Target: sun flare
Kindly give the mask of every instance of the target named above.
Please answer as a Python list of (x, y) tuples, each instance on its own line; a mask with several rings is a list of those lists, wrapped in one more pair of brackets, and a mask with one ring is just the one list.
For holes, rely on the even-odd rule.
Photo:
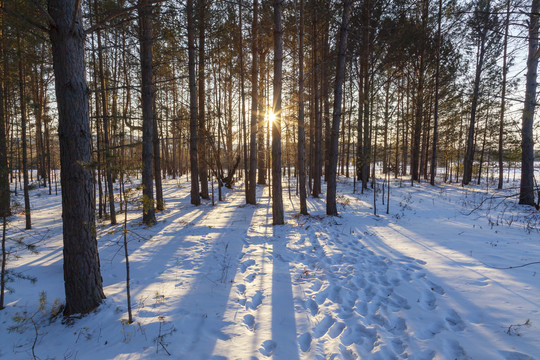
[(276, 118), (275, 113), (270, 110), (269, 110), (267, 114), (268, 121), (271, 123), (273, 123), (274, 122)]

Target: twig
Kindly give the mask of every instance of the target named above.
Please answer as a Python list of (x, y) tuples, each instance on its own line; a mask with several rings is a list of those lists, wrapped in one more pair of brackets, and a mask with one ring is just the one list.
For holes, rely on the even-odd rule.
[(507, 267), (497, 267), (486, 264), (484, 262), (480, 262), (483, 264), (488, 267), (493, 269), (504, 270), (520, 268), (536, 264), (540, 264), (540, 261), (534, 261), (536, 262), (532, 262), (520, 265)]

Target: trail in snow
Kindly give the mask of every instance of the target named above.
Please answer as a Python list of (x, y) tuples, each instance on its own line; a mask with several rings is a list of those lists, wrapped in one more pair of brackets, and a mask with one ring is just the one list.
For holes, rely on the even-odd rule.
[[(294, 196), (291, 201), (284, 190), (287, 225), (271, 226), (271, 201), (267, 187), (258, 187), (258, 206), (244, 205), (243, 190), (228, 191), (224, 201), (213, 207), (207, 202), (197, 208), (189, 204), (189, 185), (165, 184), (167, 210), (158, 215), (159, 221), (152, 229), (141, 226), (135, 213), (130, 213), (130, 256), (135, 324), (128, 325), (119, 321), (126, 318), (124, 268), (120, 245), (121, 227), (99, 226), (100, 256), (107, 300), (96, 313), (74, 321), (70, 328), (57, 321), (48, 323), (46, 314), (38, 319), (40, 330), (36, 349), (39, 356), (85, 359), (215, 359), (504, 359), (511, 360), (532, 359), (540, 353), (537, 341), (540, 330), (539, 288), (534, 270), (526, 268), (505, 271), (487, 268), (482, 262), (507, 264), (514, 256), (525, 262), (540, 256), (540, 248), (515, 229), (482, 229), (482, 219), (471, 219), (459, 214), (455, 202), (464, 196), (450, 187), (440, 190), (414, 188), (393, 189), (391, 214), (374, 217), (370, 210), (372, 194), (352, 195), (351, 183), (339, 183), (340, 217), (326, 217), (324, 199), (308, 198), (309, 216), (297, 216), (298, 205)], [(11, 265), (28, 274), (38, 276), (39, 287), (46, 290), (50, 299), (62, 298), (61, 234), (44, 205), (36, 213), (37, 227), (47, 228), (48, 239), (41, 245), (40, 255), (27, 255)], [(0, 347), (0, 357), (27, 359), (34, 336), (32, 328), (13, 333), (1, 330), (1, 343), (16, 345)], [(6, 327), (13, 323), (10, 317), (31, 307), (34, 288), (19, 282), (20, 291), (7, 297), (8, 308), (0, 314), (0, 319)]]

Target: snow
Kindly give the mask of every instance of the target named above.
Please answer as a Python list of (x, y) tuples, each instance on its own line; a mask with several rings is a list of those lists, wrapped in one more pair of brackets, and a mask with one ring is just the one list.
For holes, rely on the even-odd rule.
[[(37, 279), (35, 284), (20, 278), (9, 284), (15, 292), (6, 294), (6, 308), (0, 312), (0, 358), (21, 359), (36, 357), (42, 359), (359, 359), (540, 359), (540, 264), (517, 267), (540, 260), (539, 212), (515, 204), (515, 200), (502, 197), (516, 190), (486, 191), (485, 186), (464, 188), (456, 184), (416, 184), (413, 188), (408, 181), (392, 180), (389, 215), (378, 192), (376, 217), (373, 213), (373, 190), (354, 194), (351, 179), (340, 178), (338, 185), (338, 217), (325, 216), (325, 199), (308, 198), (309, 216), (298, 216), (299, 206), (293, 187), (291, 197), (284, 181), (285, 226), (271, 226), (271, 199), (265, 186), (258, 187), (258, 206), (245, 205), (243, 188), (226, 191), (225, 201), (213, 206), (207, 201), (197, 208), (189, 203), (190, 185), (184, 179), (164, 181), (165, 211), (158, 213), (158, 223), (149, 229), (141, 224), (141, 211), (132, 204), (128, 216), (131, 287), (134, 323), (128, 325), (121, 225), (111, 226), (105, 221), (98, 224), (101, 267), (107, 299), (96, 311), (84, 317), (65, 320), (55, 314), (54, 300), (63, 301), (61, 198), (43, 189), (31, 190), (33, 230), (24, 231), (24, 214), (18, 214), (9, 219), (8, 236), (12, 252), (6, 268)], [(36, 243), (37, 255), (15, 244), (14, 239)], [(40, 311), (40, 292), (47, 298)]]

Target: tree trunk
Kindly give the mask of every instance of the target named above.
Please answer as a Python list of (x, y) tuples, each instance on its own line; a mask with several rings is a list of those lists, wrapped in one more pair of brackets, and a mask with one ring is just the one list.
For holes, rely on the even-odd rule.
[(27, 230), (32, 228), (31, 223), (31, 214), (29, 194), (29, 182), (27, 164), (27, 145), (26, 134), (27, 136), (26, 127), (27, 126), (26, 111), (25, 82), (22, 61), (21, 43), (20, 34), (17, 34), (17, 46), (19, 74), (18, 72), (19, 80), (20, 110), (21, 110), (21, 131), (22, 153), (23, 190), (24, 194), (25, 214), (25, 227)]
[(436, 60), (435, 85), (434, 124), (433, 143), (430, 176), (430, 183), (432, 186), (435, 184), (435, 180), (437, 164), (438, 121), (439, 105), (439, 94), (440, 60), (441, 32), (442, 4), (442, 0), (439, 0), (438, 8), (437, 23), (437, 37)]
[[(108, 109), (107, 86), (105, 81), (105, 77), (103, 59), (103, 54), (101, 38), (101, 34), (98, 29), (97, 33), (98, 59), (99, 63), (99, 72), (101, 91), (101, 98), (103, 114), (104, 150), (107, 190), (108, 188), (110, 216), (111, 225), (117, 224), (116, 217), (113, 186), (111, 171), (111, 154), (109, 150), (109, 113)], [(96, 12), (97, 14), (97, 1), (96, 4)]]
[[(0, 65), (0, 216), (4, 218), (11, 215), (10, 202), (10, 194), (9, 171), (7, 155), (6, 122), (4, 103), (5, 99), (4, 86), (5, 77), (3, 67)], [(3, 30), (4, 26), (3, 19), (3, 11), (0, 15), (0, 61), (4, 61), (4, 41)]]
[(313, 82), (314, 86), (313, 90), (314, 94), (314, 134), (315, 138), (313, 151), (314, 155), (313, 162), (313, 184), (312, 195), (314, 198), (318, 198), (321, 192), (322, 152), (322, 118), (320, 108), (320, 96), (321, 88), (319, 85), (320, 80), (318, 76), (319, 68), (319, 47), (317, 39), (318, 35), (318, 15), (317, 13), (318, 9), (315, 9), (314, 14), (312, 39), (313, 37), (313, 43), (312, 56), (314, 60)]
[[(90, 312), (98, 306), (105, 297), (103, 291), (96, 237), (93, 196), (92, 171), (87, 165), (91, 160), (91, 134), (89, 124), (88, 101), (88, 89), (85, 78), (84, 47), (84, 32), (77, 0), (48, 0), (48, 11), (57, 26), (50, 28), (55, 79), (56, 96), (58, 109), (62, 196), (64, 275), (66, 298), (65, 315)], [(77, 11), (75, 23), (71, 24)]]
[(304, 0), (300, 0), (300, 14), (298, 34), (298, 45), (299, 73), (298, 83), (299, 87), (298, 92), (298, 104), (299, 108), (298, 113), (298, 142), (297, 147), (298, 155), (297, 162), (298, 176), (300, 195), (300, 213), (304, 215), (308, 215), (306, 199), (306, 183), (305, 160), (305, 133), (304, 110)]
[(153, 157), (154, 175), (156, 191), (156, 209), (162, 212), (165, 208), (165, 205), (163, 197), (162, 183), (161, 172), (161, 166), (160, 145), (158, 133), (157, 118), (155, 114), (155, 103), (154, 105), (153, 128), (154, 128), (153, 135)]
[(498, 151), (498, 161), (499, 171), (498, 188), (499, 190), (503, 188), (504, 173), (503, 160), (503, 147), (504, 125), (504, 120), (506, 105), (506, 91), (507, 66), (507, 57), (508, 35), (509, 30), (510, 10), (510, 0), (507, 0), (504, 40), (503, 59), (502, 85), (501, 96), (501, 106), (499, 126)]
[(260, 54), (261, 58), (259, 75), (260, 76), (259, 89), (259, 99), (258, 104), (259, 108), (258, 125), (258, 142), (257, 165), (258, 169), (257, 184), (265, 185), (266, 183), (265, 153), (264, 134), (264, 130), (265, 112), (263, 99), (266, 92), (264, 90), (264, 82), (265, 62), (266, 62), (264, 54)]
[(363, 78), (362, 100), (363, 104), (363, 114), (362, 118), (363, 122), (362, 167), (361, 173), (362, 177), (362, 190), (367, 189), (367, 185), (369, 178), (371, 146), (370, 129), (370, 106), (369, 95), (370, 89), (369, 66), (370, 42), (370, 34), (369, 30), (370, 26), (370, 3), (368, 0), (363, 11), (363, 24), (365, 28), (363, 32), (363, 43), (365, 50), (361, 57), (361, 63)]
[(487, 33), (485, 29), (481, 36), (476, 69), (476, 73), (475, 77), (473, 95), (469, 128), (468, 135), (466, 152), (464, 160), (464, 172), (462, 182), (463, 185), (468, 185), (472, 178), (472, 173), (474, 153), (475, 124), (476, 118), (476, 112), (478, 103), (480, 83), (483, 66), (485, 51), (485, 45)]
[(324, 141), (325, 156), (324, 157), (324, 177), (326, 183), (328, 180), (328, 169), (330, 165), (331, 128), (330, 117), (329, 74), (327, 63), (328, 63), (330, 56), (329, 44), (330, 22), (329, 20), (325, 20), (324, 24), (323, 39), (322, 43), (323, 49), (322, 60), (325, 62), (322, 68), (322, 100), (325, 132)]
[(195, 51), (194, 36), (193, 13), (193, 0), (187, 0), (186, 11), (187, 11), (188, 47), (189, 88), (190, 108), (190, 156), (191, 178), (191, 204), (200, 205), (199, 182), (197, 156), (197, 94), (195, 72)]
[(245, 72), (244, 63), (243, 34), (242, 11), (242, 3), (238, 2), (239, 16), (239, 23), (240, 55), (239, 53), (240, 61), (240, 82), (241, 110), (240, 108), (241, 115), (243, 134), (243, 146), (244, 180), (244, 187), (246, 199), (246, 203), (248, 203), (248, 166), (247, 143), (247, 129), (246, 125), (245, 102), (245, 85), (244, 83), (245, 79), (244, 70)]
[(338, 146), (340, 121), (341, 119), (343, 86), (345, 74), (345, 67), (347, 40), (348, 33), (347, 28), (352, 4), (352, 0), (343, 0), (343, 17), (340, 31), (338, 49), (338, 54), (336, 70), (336, 79), (334, 93), (333, 120), (332, 122), (331, 145), (330, 151), (331, 151), (329, 172), (328, 177), (327, 202), (326, 211), (327, 215), (338, 216), (336, 199)]
[(273, 4), (274, 10), (274, 73), (273, 96), (273, 111), (275, 115), (272, 128), (272, 207), (273, 225), (280, 225), (284, 224), (284, 211), (282, 198), (281, 167), (281, 120), (282, 116), (281, 112), (282, 92), (282, 73), (283, 51), (283, 40), (282, 15), (282, 10), (283, 0), (274, 0)]
[(411, 158), (411, 181), (420, 181), (420, 152), (422, 128), (424, 111), (424, 94), (425, 60), (426, 34), (425, 36), (426, 31), (428, 12), (428, 0), (423, 0), (422, 3), (423, 8), (422, 11), (422, 28), (424, 29), (420, 46), (418, 77), (416, 100), (416, 111), (413, 130), (413, 138)]
[(148, 225), (156, 222), (155, 213), (153, 186), (153, 132), (158, 130), (153, 128), (154, 110), (154, 103), (153, 70), (153, 45), (152, 10), (151, 0), (139, 0), (140, 51), (141, 61), (142, 89), (143, 137), (142, 142), (142, 157), (143, 167), (142, 174), (143, 196), (143, 222)]
[(255, 205), (256, 203), (256, 186), (257, 164), (257, 132), (258, 110), (258, 59), (258, 8), (258, 0), (254, 0), (253, 5), (252, 36), (252, 56), (251, 79), (252, 83), (251, 104), (251, 122), (250, 145), (249, 183), (249, 187), (247, 197), (247, 203)]
[(198, 157), (200, 186), (200, 196), (204, 199), (209, 199), (208, 184), (208, 172), (206, 148), (207, 147), (205, 109), (205, 29), (206, 21), (205, 17), (206, 5), (206, 0), (199, 0), (199, 65), (198, 72), (199, 94), (198, 113), (199, 125), (198, 139)]
[(534, 153), (533, 124), (536, 98), (537, 76), (539, 49), (538, 43), (539, 29), (538, 30), (539, 22), (540, 0), (532, 0), (531, 10), (529, 24), (529, 47), (527, 63), (526, 87), (525, 100), (522, 122), (522, 139), (521, 146), (522, 150), (521, 173), (519, 204), (535, 206), (534, 199)]

